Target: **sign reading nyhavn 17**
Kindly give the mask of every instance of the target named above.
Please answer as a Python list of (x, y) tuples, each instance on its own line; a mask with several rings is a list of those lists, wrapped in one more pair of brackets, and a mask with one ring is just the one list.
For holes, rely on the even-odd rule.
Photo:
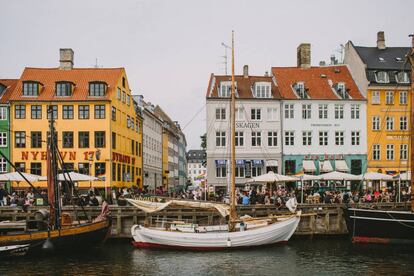
[[(22, 151), (21, 154), (21, 159), (24, 160), (29, 160), (29, 158), (34, 161), (39, 160), (46, 160), (47, 156), (46, 151)], [(117, 153), (113, 152), (112, 155), (112, 161), (129, 164), (135, 164), (135, 157), (130, 157), (130, 156)], [(73, 151), (61, 151), (60, 153), (63, 159), (63, 160), (76, 161), (77, 159), (77, 152)], [(83, 160), (87, 161), (91, 161), (95, 159), (95, 151), (86, 151), (82, 153), (83, 157), (82, 161)], [(97, 159), (100, 157), (96, 158)]]

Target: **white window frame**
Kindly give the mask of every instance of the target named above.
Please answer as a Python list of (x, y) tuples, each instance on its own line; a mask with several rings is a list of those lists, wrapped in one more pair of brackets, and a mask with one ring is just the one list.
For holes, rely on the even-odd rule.
[[(395, 74), (397, 82), (400, 83), (408, 83), (410, 82), (408, 72), (402, 71), (400, 71)], [(403, 77), (401, 79), (401, 73)]]
[(285, 104), (284, 107), (284, 113), (285, 119), (294, 119), (294, 104)]
[(406, 116), (401, 116), (400, 119), (400, 130), (404, 131), (408, 130), (408, 117)]
[(236, 116), (236, 120), (241, 121), (245, 120), (245, 111), (243, 107), (239, 107), (237, 108), (236, 108), (235, 112)]
[(270, 121), (277, 121), (278, 119), (278, 109), (276, 108), (267, 108), (267, 120)]
[(328, 105), (326, 104), (319, 104), (318, 108), (319, 112), (319, 119), (328, 119)]
[(0, 132), (0, 147), (7, 147), (8, 143), (8, 141), (7, 132)]
[(371, 103), (374, 104), (380, 104), (381, 100), (380, 99), (380, 91), (372, 91), (371, 99)]
[(360, 131), (352, 131), (351, 134), (351, 145), (360, 145)]
[(215, 116), (216, 120), (226, 120), (226, 108), (216, 108), (215, 111)]
[(335, 104), (335, 119), (344, 119), (344, 105), (342, 104)]
[(386, 91), (386, 104), (389, 105), (393, 105), (394, 103), (394, 91)]
[(399, 94), (399, 104), (402, 105), (407, 105), (408, 99), (408, 91), (400, 91)]
[(284, 132), (285, 136), (285, 145), (288, 146), (294, 146), (295, 144), (295, 135), (294, 131), (286, 131)]
[(372, 149), (372, 153), (373, 153), (372, 157), (374, 157), (371, 159), (376, 160), (380, 160), (381, 154), (380, 144), (373, 144)]
[(328, 146), (328, 131), (319, 131), (319, 146)]
[(251, 108), (251, 120), (254, 121), (261, 121), (261, 108)]
[(271, 147), (277, 147), (278, 145), (278, 132), (276, 131), (268, 131), (268, 146)]
[(243, 147), (244, 145), (244, 132), (242, 131), (236, 131), (235, 134), (235, 146), (238, 147)]
[(352, 104), (351, 107), (351, 119), (360, 119), (360, 105), (358, 104)]
[(404, 161), (408, 160), (408, 145), (406, 144), (400, 144), (400, 160), (404, 160)]
[(311, 119), (312, 108), (311, 104), (302, 104), (302, 119)]
[[(388, 72), (384, 71), (379, 71), (375, 73), (375, 78), (377, 83), (389, 83), (389, 76)], [(379, 78), (380, 74), (383, 74), (383, 76), (385, 78), (381, 79)]]
[(0, 159), (0, 173), (6, 173), (7, 171), (7, 162), (2, 156)]
[(311, 146), (312, 144), (312, 131), (302, 131), (302, 145), (305, 146)]
[(372, 130), (378, 131), (379, 129), (380, 131), (381, 125), (381, 120), (380, 116), (373, 116), (372, 119)]
[(261, 147), (262, 143), (261, 142), (262, 138), (261, 131), (252, 131), (251, 134), (251, 146), (254, 147)]
[(7, 120), (8, 118), (8, 108), (5, 106), (0, 106), (0, 120)]
[(254, 86), (254, 97), (257, 98), (271, 98), (271, 83), (269, 82), (256, 82)]
[(386, 147), (386, 159), (389, 160), (394, 160), (395, 158), (394, 149), (394, 145), (392, 144), (387, 144)]
[(224, 131), (216, 131), (216, 147), (225, 147), (226, 145), (226, 132)]
[(394, 117), (386, 117), (386, 130), (394, 130)]
[(344, 131), (335, 131), (335, 145), (340, 146), (344, 145), (344, 139), (345, 141), (344, 137), (345, 137)]

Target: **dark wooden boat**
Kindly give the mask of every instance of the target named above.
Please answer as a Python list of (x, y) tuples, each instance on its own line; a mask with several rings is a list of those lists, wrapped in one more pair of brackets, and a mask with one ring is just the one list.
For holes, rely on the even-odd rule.
[[(411, 211), (400, 211), (378, 210), (358, 208), (344, 208), (344, 216), (349, 234), (353, 242), (374, 243), (414, 243), (414, 200), (413, 196), (414, 188), (414, 151), (411, 151), (411, 189), (412, 193), (411, 198)], [(411, 90), (414, 91), (414, 36), (412, 36), (412, 45), (411, 52), (408, 56), (411, 66)], [(414, 122), (414, 95), (411, 95), (411, 122)], [(411, 149), (414, 149), (414, 128), (411, 126), (410, 135)]]
[[(41, 209), (34, 214), (35, 219), (26, 222), (26, 227), (22, 230), (16, 231), (14, 230), (2, 232), (0, 236), (0, 248), (4, 249), (0, 257), (18, 255), (19, 252), (23, 254), (32, 254), (61, 251), (77, 251), (95, 246), (105, 241), (111, 228), (111, 219), (107, 216), (109, 211), (107, 202), (102, 203), (102, 211), (100, 215), (91, 222), (82, 206), (84, 217), (89, 219), (87, 221), (75, 220), (74, 222), (68, 213), (62, 213), (61, 199), (62, 193), (57, 179), (58, 165), (60, 165), (61, 170), (70, 178), (65, 180), (73, 190), (75, 186), (67, 173), (63, 159), (57, 147), (56, 135), (50, 135), (47, 147), (47, 168), (48, 198), (44, 197), (7, 158), (0, 151), (0, 154), (26, 181), (49, 205), (49, 209)], [(54, 120), (50, 119), (50, 133), (55, 133), (54, 124)]]
[(410, 211), (400, 211), (378, 210), (355, 208), (344, 208), (344, 215), (349, 235), (353, 242), (368, 243), (414, 243), (414, 213)]

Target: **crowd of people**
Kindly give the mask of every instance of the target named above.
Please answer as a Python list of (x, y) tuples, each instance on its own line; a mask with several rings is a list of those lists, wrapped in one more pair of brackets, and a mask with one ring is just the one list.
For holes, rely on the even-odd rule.
[[(411, 187), (403, 187), (400, 194), (394, 189), (381, 189), (357, 191), (324, 189), (316, 189), (313, 187), (307, 187), (303, 190), (293, 187), (289, 188), (281, 185), (279, 185), (272, 190), (259, 188), (259, 186), (253, 186), (248, 189), (236, 188), (236, 200), (238, 205), (255, 205), (257, 204), (283, 206), (289, 198), (296, 197), (298, 203), (323, 203), (327, 204), (340, 203), (368, 203), (391, 202), (405, 202), (410, 200), (411, 196)], [(184, 190), (175, 193), (169, 193), (161, 188), (151, 191), (134, 187), (135, 188), (123, 188), (113, 189), (109, 201), (110, 204), (123, 205), (127, 205), (126, 198), (133, 198), (153, 196), (160, 196), (191, 200), (202, 200), (217, 201), (229, 203), (229, 197), (223, 193), (205, 193), (202, 189)], [(0, 186), (0, 206), (20, 207), (24, 208), (30, 206), (48, 206), (47, 190), (43, 189), (36, 189), (41, 193), (35, 193), (31, 188), (24, 190), (10, 192), (6, 189)], [(62, 195), (62, 205), (75, 204), (79, 206), (99, 206), (105, 197), (97, 190), (92, 188), (79, 195), (74, 196)]]

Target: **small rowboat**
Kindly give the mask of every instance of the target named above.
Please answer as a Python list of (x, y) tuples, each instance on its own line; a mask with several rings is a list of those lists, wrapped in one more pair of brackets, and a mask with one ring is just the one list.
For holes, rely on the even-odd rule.
[(26, 255), (28, 253), (30, 246), (30, 244), (26, 244), (22, 245), (18, 245), (4, 246), (0, 246), (0, 260), (1, 258), (12, 257), (17, 257)]

